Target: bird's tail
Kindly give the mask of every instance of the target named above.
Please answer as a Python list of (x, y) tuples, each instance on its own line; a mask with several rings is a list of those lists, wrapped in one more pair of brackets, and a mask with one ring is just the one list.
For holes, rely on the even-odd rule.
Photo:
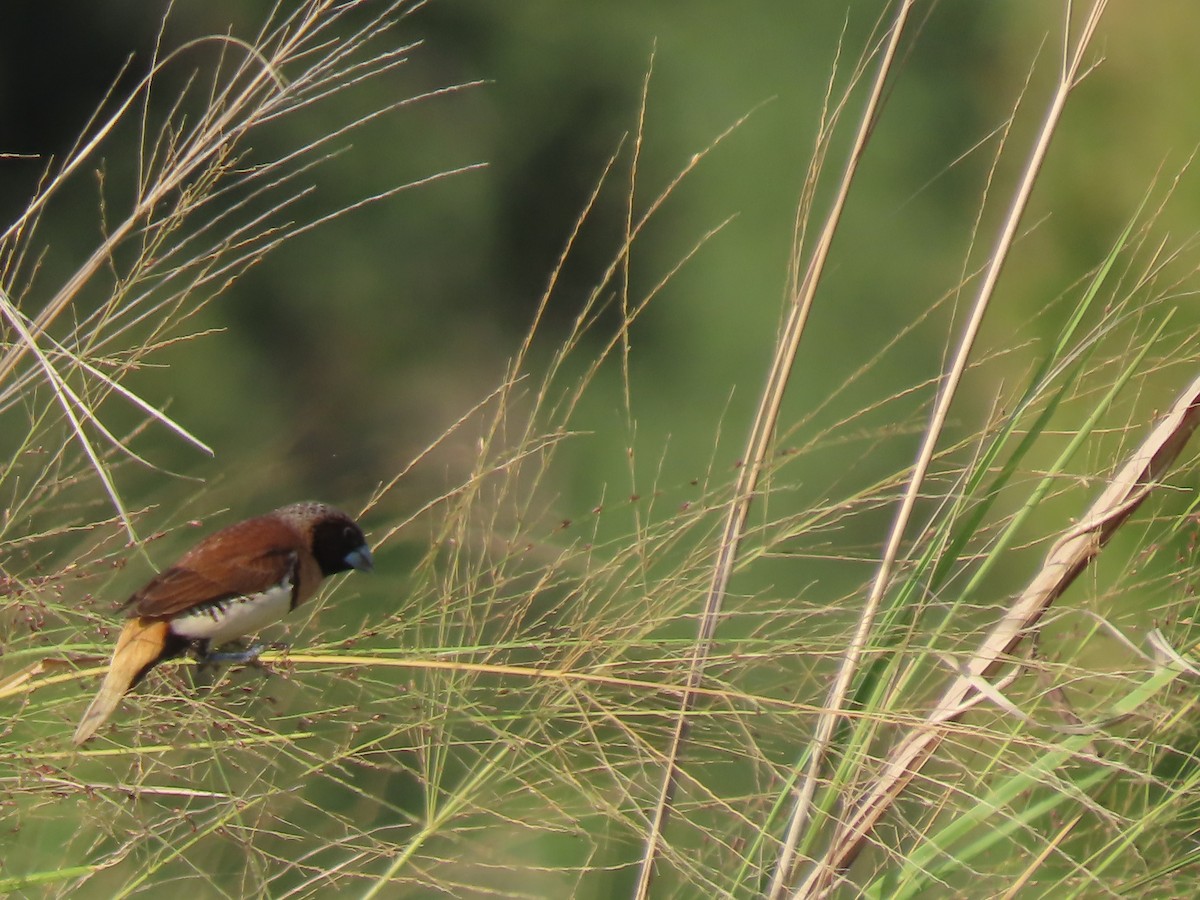
[(87, 741), (110, 716), (124, 695), (143, 672), (163, 656), (169, 631), (167, 622), (134, 617), (127, 621), (121, 633), (108, 670), (98, 694), (88, 708), (73, 737), (74, 744), (79, 745)]

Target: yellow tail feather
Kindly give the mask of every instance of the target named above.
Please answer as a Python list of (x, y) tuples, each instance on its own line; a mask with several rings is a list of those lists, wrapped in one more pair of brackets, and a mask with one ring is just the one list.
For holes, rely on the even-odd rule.
[(121, 633), (107, 673), (97, 695), (88, 708), (73, 737), (74, 744), (79, 745), (88, 740), (109, 717), (139, 674), (162, 655), (169, 629), (166, 622), (135, 617), (128, 620)]

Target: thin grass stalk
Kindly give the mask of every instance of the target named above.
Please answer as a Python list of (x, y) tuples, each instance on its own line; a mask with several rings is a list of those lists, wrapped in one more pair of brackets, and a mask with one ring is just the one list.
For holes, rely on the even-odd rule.
[[(875, 619), (892, 578), (902, 542), (959, 385), (968, 363), (980, 328), (1013, 245), (1030, 196), (1071, 91), (1077, 83), (1085, 54), (1107, 2), (1097, 0), (1086, 18), (1074, 51), (1066, 54), (1058, 85), (1007, 215), (963, 333), (940, 390), (906, 490), (887, 539), (887, 543), (853, 637), (843, 659), (818, 726), (806, 773), (773, 877), (769, 897), (779, 899), (792, 879), (796, 846), (809, 817), (812, 803), (836, 727), (842, 716), (846, 698), (871, 635)], [(802, 887), (795, 897), (812, 896)], [(823, 877), (805, 884), (825, 885)]]
[(913, 0), (904, 0), (896, 15), (832, 205), (799, 290), (794, 297), (773, 360), (767, 383), (750, 432), (742, 467), (729, 504), (689, 666), (685, 685), (665, 759), (665, 765), (643, 850), (634, 895), (640, 900), (648, 896), (678, 781), (680, 756), (689, 732), (689, 715), (701, 684), (733, 567), (743, 538), (746, 518), (773, 439), (782, 401), (819, 283), (852, 183), (876, 121), (884, 90)]

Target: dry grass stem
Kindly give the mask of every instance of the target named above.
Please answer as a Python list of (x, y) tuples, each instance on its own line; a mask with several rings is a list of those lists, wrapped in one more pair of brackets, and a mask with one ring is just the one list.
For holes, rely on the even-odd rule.
[(1040, 570), (967, 661), (966, 673), (953, 680), (923, 723), (903, 738), (890, 754), (881, 774), (849, 807), (825, 857), (796, 892), (799, 897), (820, 896), (837, 873), (844, 871), (853, 861), (873, 829), (936, 750), (946, 734), (946, 728), (983, 697), (974, 680), (986, 678), (1013, 655), (1022, 641), (1031, 636), (1043, 615), (1084, 570), (1172, 466), (1200, 422), (1200, 376), (1177, 399), (1166, 416), (1133, 453), (1075, 527), (1064, 533), (1051, 548)]
[[(1083, 66), (1084, 56), (1104, 9), (1105, 0), (1098, 0), (1086, 21), (1074, 49), (1067, 52), (1061, 77), (991, 256), (959, 344), (943, 380), (906, 489), (887, 538), (885, 548), (856, 627), (818, 723), (806, 771), (769, 892), (773, 900), (781, 896), (792, 879), (796, 846), (808, 818), (833, 736), (864, 651), (869, 644), (882, 601), (892, 583), (893, 573), (905, 534), (956, 393), (969, 363), (984, 317), (1016, 237), (1030, 196), (1069, 96)], [(796, 896), (807, 896), (802, 888)]]

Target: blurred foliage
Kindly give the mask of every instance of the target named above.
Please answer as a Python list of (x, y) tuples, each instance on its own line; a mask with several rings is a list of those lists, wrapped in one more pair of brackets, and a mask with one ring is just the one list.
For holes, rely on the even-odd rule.
[[(399, 111), (357, 134), (314, 177), (322, 208), (456, 165), (486, 160), (488, 168), (364, 208), (282, 247), (203, 312), (193, 327), (223, 329), (162, 356), (174, 374), (133, 383), (217, 449), (212, 462), (170, 445), (139, 447), (158, 465), (210, 481), (204, 507), (257, 508), (311, 493), (351, 505), (486, 394), (513, 353), (575, 219), (610, 156), (635, 128), (639, 93), (654, 56), (636, 202), (643, 206), (690, 157), (743, 114), (753, 114), (686, 182), (634, 250), (630, 276), (636, 286), (655, 284), (703, 233), (732, 216), (730, 224), (682, 269), (634, 328), (631, 376), (636, 436), (627, 433), (618, 366), (608, 367), (584, 411), (594, 433), (577, 442), (579, 476), (563, 484), (565, 516), (591, 509), (601, 492), (636, 493), (662, 469), (668, 489), (735, 461), (784, 299), (792, 226), (819, 109), (839, 43), (859, 48), (886, 4), (753, 2), (733, 18), (720, 3), (491, 3), (444, 0), (427, 4), (403, 23), (404, 37), (425, 41), (402, 71), (366, 89), (400, 98), (458, 81), (487, 79), (485, 86)], [(855, 191), (788, 403), (797, 417), (808, 411), (958, 281), (995, 142), (968, 152), (1003, 122), (1036, 63), (1029, 96), (1054, 72), (1041, 36), (1060, 23), (1056, 5), (931, 3), (869, 150), (869, 163)], [(1037, 255), (1009, 268), (1002, 301), (992, 314), (993, 345), (1045, 337), (1057, 327), (1051, 301), (1101, 258), (1161, 168), (1166, 177), (1185, 162), (1198, 125), (1167, 113), (1172, 94), (1193, 83), (1195, 62), (1175, 30), (1117, 7), (1107, 17), (1109, 57), (1077, 96), (1035, 202), (1052, 215), (1038, 223)], [(143, 71), (159, 25), (143, 2), (60, 7), (12, 3), (0, 41), (0, 151), (35, 155), (0, 165), (0, 207), (8, 217), (24, 203), (47, 155), (63, 153), (127, 61), (120, 87)], [(851, 387), (841, 408), (860, 408), (936, 374), (944, 353), (950, 309), (942, 308), (893, 349), (872, 378)], [(549, 308), (560, 335), (619, 241), (626, 197), (619, 187), (604, 192)], [(162, 38), (166, 46), (206, 33), (250, 33), (268, 3), (177, 3)], [(53, 213), (55, 243), (38, 279), (48, 286), (100, 227), (97, 196), (81, 190)], [(375, 94), (320, 108), (280, 126), (314, 134), (384, 100)], [(867, 459), (865, 477), (895, 471), (910, 451), (900, 441)], [(128, 472), (124, 489), (161, 503), (170, 481)], [(420, 475), (439, 483), (462, 465), (452, 441)], [(1167, 212), (1162, 230), (1187, 222), (1194, 188), (1185, 185)], [(812, 480), (832, 478), (843, 460), (840, 451), (811, 459)], [(1031, 98), (1010, 139), (1019, 146), (1041, 113)], [(438, 490), (414, 478), (398, 501), (405, 508)], [(997, 209), (989, 209), (971, 258), (986, 254)], [(732, 443), (714, 453), (715, 410)], [(624, 451), (636, 443), (642, 470), (631, 480)], [(898, 420), (890, 408), (874, 424)]]

